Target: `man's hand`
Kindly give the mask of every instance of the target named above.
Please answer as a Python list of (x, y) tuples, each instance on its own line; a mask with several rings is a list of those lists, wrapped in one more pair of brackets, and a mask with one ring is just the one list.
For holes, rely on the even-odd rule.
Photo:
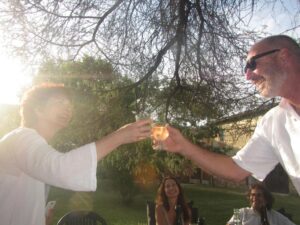
[(167, 151), (177, 153), (181, 153), (184, 151), (184, 147), (189, 141), (182, 135), (180, 131), (168, 125), (167, 124), (167, 128), (169, 132), (169, 134), (168, 138), (164, 141), (162, 141), (162, 147)]

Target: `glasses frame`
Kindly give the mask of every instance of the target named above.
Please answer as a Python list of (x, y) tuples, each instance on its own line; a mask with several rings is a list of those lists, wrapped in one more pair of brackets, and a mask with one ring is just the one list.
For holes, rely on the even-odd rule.
[(256, 60), (263, 57), (274, 53), (280, 51), (280, 49), (272, 49), (274, 50), (267, 51), (259, 54), (252, 57), (246, 62), (246, 65), (244, 69), (245, 74), (247, 71), (247, 69), (251, 69), (249, 70), (254, 71), (256, 68)]

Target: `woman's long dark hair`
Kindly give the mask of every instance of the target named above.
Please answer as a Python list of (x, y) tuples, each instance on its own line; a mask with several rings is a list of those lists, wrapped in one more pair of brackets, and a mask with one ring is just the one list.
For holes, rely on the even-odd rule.
[(167, 180), (171, 180), (170, 179), (175, 181), (178, 187), (179, 191), (179, 195), (178, 195), (176, 204), (181, 206), (182, 207), (183, 217), (184, 222), (186, 222), (190, 221), (189, 207), (186, 202), (184, 196), (182, 188), (180, 184), (176, 178), (174, 177), (168, 176), (163, 179), (159, 187), (157, 192), (156, 203), (158, 205), (162, 204), (167, 211), (171, 210), (170, 209), (168, 198), (166, 195), (165, 190), (165, 184)]

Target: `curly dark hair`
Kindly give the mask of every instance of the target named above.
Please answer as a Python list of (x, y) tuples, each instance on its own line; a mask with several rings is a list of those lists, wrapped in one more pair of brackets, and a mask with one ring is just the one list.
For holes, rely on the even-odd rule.
[(36, 108), (44, 106), (49, 98), (53, 96), (59, 95), (63, 95), (67, 97), (68, 99), (72, 100), (71, 93), (71, 91), (62, 84), (54, 83), (41, 83), (43, 84), (36, 85), (24, 93), (21, 102), (20, 112), (21, 118), (21, 125), (24, 126), (29, 127), (33, 127), (36, 121), (36, 117), (35, 110)]
[(177, 200), (177, 205), (181, 205), (183, 213), (183, 218), (184, 222), (186, 222), (190, 221), (191, 217), (190, 219), (189, 207), (185, 200), (182, 188), (180, 184), (176, 178), (171, 176), (164, 177), (159, 187), (157, 192), (156, 203), (157, 205), (161, 205), (161, 203), (168, 212), (170, 210), (170, 206), (168, 201), (168, 197), (166, 196), (165, 189), (165, 184), (167, 180), (171, 180), (170, 179), (175, 181), (177, 185), (179, 190), (179, 194)]
[(262, 191), (264, 198), (266, 202), (266, 207), (269, 211), (271, 209), (274, 203), (274, 198), (271, 193), (266, 187), (263, 183), (254, 183), (256, 184), (252, 184), (249, 190), (247, 196), (249, 200), (250, 198), (251, 191), (254, 189), (259, 190), (261, 190)]

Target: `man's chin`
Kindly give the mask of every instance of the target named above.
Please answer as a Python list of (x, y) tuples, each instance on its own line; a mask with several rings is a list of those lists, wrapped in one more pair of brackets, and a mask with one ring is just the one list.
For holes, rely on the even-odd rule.
[(254, 206), (252, 206), (252, 209), (254, 209), (254, 211), (259, 212), (260, 211), (260, 207)]
[(260, 95), (261, 96), (265, 98), (273, 98), (277, 96), (269, 90), (264, 89), (260, 90), (258, 88), (258, 91)]
[(70, 122), (63, 121), (65, 122), (61, 122), (58, 124), (59, 130), (61, 130), (67, 127), (68, 127), (69, 123)]
[(266, 98), (271, 98), (273, 96), (271, 96), (267, 93), (261, 92), (260, 95), (261, 97)]

